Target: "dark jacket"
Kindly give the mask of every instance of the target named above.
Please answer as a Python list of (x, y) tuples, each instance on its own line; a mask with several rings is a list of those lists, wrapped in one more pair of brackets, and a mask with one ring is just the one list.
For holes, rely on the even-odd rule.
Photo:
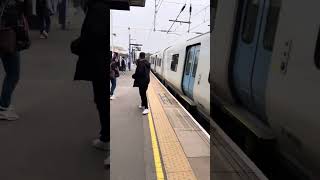
[(109, 29), (107, 25), (106, 25), (109, 21), (109, 5), (106, 0), (91, 0), (88, 4), (88, 10), (84, 21), (82, 26), (79, 47), (79, 59), (77, 63), (76, 71), (74, 79), (77, 80), (85, 80), (89, 81), (98, 80), (103, 80), (107, 81), (109, 75), (108, 60), (109, 55), (107, 49), (109, 42)]
[(119, 67), (118, 69), (117, 65), (115, 61), (112, 61), (110, 64), (110, 79), (113, 79), (119, 77)]
[(126, 63), (124, 59), (122, 59), (121, 62), (121, 70), (124, 71), (126, 70)]
[(150, 64), (147, 60), (143, 59), (139, 59), (141, 60), (137, 60), (136, 63), (137, 67), (135, 72), (132, 76), (133, 79), (135, 79), (133, 87), (143, 87), (148, 86), (148, 85), (150, 81)]
[(37, 15), (48, 16), (52, 15), (53, 11), (52, 13), (52, 7), (49, 7), (53, 4), (49, 4), (48, 1), (49, 0), (36, 0), (36, 11)]
[[(21, 20), (21, 16), (24, 15), (27, 17), (31, 16), (32, 12), (32, 1), (30, 0), (16, 1), (18, 0), (9, 0), (7, 5), (4, 11), (2, 18), (1, 23), (3, 27), (17, 27), (17, 26)], [(3, 7), (7, 1), (8, 0), (1, 0), (0, 7), (1, 11), (3, 8)]]

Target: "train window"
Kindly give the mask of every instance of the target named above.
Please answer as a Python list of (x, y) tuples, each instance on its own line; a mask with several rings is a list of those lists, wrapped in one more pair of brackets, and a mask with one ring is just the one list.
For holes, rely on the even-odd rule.
[(172, 71), (176, 72), (177, 70), (178, 61), (179, 57), (179, 54), (174, 54), (172, 57), (171, 65), (171, 69), (170, 67), (171, 71)]
[(264, 38), (263, 42), (264, 48), (270, 51), (272, 51), (276, 33), (278, 21), (281, 3), (281, 1), (279, 0), (271, 0), (270, 3), (269, 11), (268, 13), (266, 27), (264, 34)]
[(199, 55), (200, 50), (198, 50), (200, 49), (196, 50), (195, 55), (194, 65), (193, 68), (192, 77), (195, 77), (196, 75), (198, 63)]
[(192, 50), (190, 47), (188, 50), (187, 59), (186, 60), (187, 64), (185, 68), (185, 75), (189, 75), (191, 66), (192, 56)]
[(162, 60), (161, 58), (159, 61), (159, 66), (161, 66)]
[(320, 27), (319, 30), (317, 40), (315, 52), (314, 59), (315, 59), (315, 63), (318, 69), (320, 69)]
[(248, 44), (252, 42), (255, 34), (256, 25), (257, 21), (258, 12), (259, 8), (260, 0), (248, 0), (247, 2), (246, 9), (246, 13), (244, 19), (243, 27), (242, 32), (242, 40)]

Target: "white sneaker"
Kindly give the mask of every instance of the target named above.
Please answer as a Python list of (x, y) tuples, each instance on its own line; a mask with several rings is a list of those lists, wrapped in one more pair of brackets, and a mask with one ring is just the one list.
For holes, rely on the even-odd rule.
[(116, 99), (114, 95), (113, 94), (110, 98), (110, 100), (112, 100)]
[(149, 109), (143, 109), (145, 110), (141, 113), (144, 115), (150, 114), (149, 113)]
[(9, 109), (0, 111), (0, 120), (14, 121), (19, 119), (19, 117), (16, 112), (12, 109), (8, 108)]
[(49, 35), (48, 34), (46, 31), (43, 31), (43, 34), (45, 38), (48, 38)]
[(46, 39), (46, 36), (42, 34), (40, 35), (40, 39)]
[(137, 106), (140, 108), (138, 109), (143, 109), (145, 107), (141, 105)]
[(111, 168), (110, 167), (110, 154), (104, 161), (104, 165), (105, 169)]
[(110, 142), (104, 142), (99, 139), (95, 139), (92, 144), (92, 146), (98, 149), (107, 151), (110, 150)]

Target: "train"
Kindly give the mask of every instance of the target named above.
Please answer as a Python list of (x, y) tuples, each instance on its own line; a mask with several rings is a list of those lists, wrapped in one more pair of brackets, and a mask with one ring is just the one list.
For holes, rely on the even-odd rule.
[(211, 4), (211, 32), (182, 41), (155, 53), (150, 56), (151, 69), (163, 84), (172, 90), (191, 105), (196, 107), (203, 114), (214, 120), (213, 107), (219, 107), (230, 114), (252, 134), (258, 139), (267, 140), (274, 140), (276, 149), (284, 160), (289, 163), (293, 170), (300, 173), (300, 179), (320, 179), (320, 116), (319, 112), (320, 102), (320, 22), (319, 0), (309, 0), (308, 3), (297, 0), (213, 0)]

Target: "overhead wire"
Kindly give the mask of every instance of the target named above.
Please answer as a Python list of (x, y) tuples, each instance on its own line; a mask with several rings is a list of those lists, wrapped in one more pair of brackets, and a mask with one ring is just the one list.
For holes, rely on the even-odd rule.
[(200, 10), (195, 13), (194, 13), (192, 17), (193, 17), (199, 14), (203, 11), (210, 7), (210, 5), (208, 5), (206, 6)]
[(209, 21), (211, 20), (209, 19), (207, 20), (206, 20), (202, 23), (195, 26), (190, 29), (190, 31), (204, 24)]
[(171, 30), (172, 26), (175, 24), (175, 20), (176, 22), (177, 20), (180, 15), (184, 10), (186, 6), (186, 4), (184, 4), (184, 5), (180, 11), (177, 17), (176, 18), (167, 32), (167, 33)]

